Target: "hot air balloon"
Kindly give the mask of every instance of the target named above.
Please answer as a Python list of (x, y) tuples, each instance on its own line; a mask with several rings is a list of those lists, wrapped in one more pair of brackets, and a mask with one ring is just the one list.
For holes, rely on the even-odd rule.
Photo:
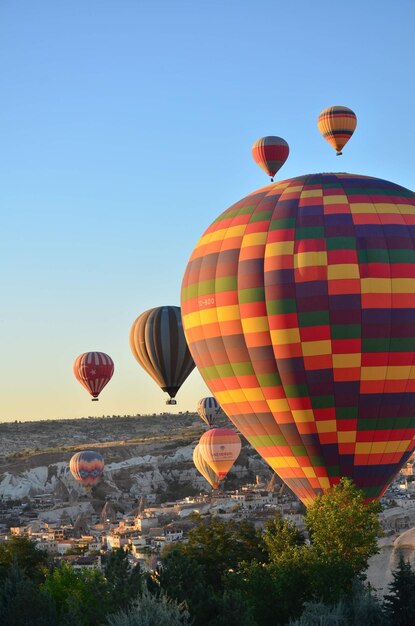
[(325, 109), (321, 112), (318, 118), (318, 129), (327, 142), (336, 150), (337, 157), (342, 154), (342, 150), (353, 134), (357, 124), (357, 118), (354, 112), (349, 108), (342, 106), (333, 106)]
[(186, 268), (182, 288), (183, 325), (190, 349), (201, 375), (229, 418), (275, 471), (306, 505), (345, 476), (352, 478), (368, 499), (379, 498), (404, 462), (409, 458), (415, 446), (415, 193), (385, 180), (343, 173), (306, 175), (272, 184), (247, 196), (219, 216), (201, 237)]
[(131, 328), (130, 335), (130, 347), (135, 358), (143, 368), (170, 397), (166, 404), (176, 404), (175, 396), (183, 383), (195, 367), (194, 362), (189, 352), (183, 331), (180, 308), (176, 306), (162, 306), (145, 311), (136, 319)]
[(271, 181), (273, 181), (273, 177), (276, 173), (280, 169), (287, 159), (289, 154), (289, 144), (283, 139), (276, 136), (267, 136), (259, 139), (253, 144), (252, 151), (252, 155), (257, 164), (271, 177)]
[(201, 454), (210, 467), (216, 474), (220, 481), (224, 479), (239, 455), (241, 448), (241, 441), (239, 435), (230, 429), (222, 428), (215, 428), (204, 433), (200, 439), (198, 446)]
[(210, 428), (214, 426), (218, 416), (222, 415), (222, 411), (220, 406), (214, 397), (206, 397), (201, 399), (198, 403), (197, 410), (199, 416)]
[(98, 397), (100, 393), (112, 377), (114, 370), (114, 364), (111, 358), (106, 354), (102, 352), (86, 352), (76, 358), (73, 368), (74, 374), (76, 378), (87, 390), (93, 396), (92, 401), (98, 401)]
[(70, 461), (70, 470), (74, 478), (81, 483), (87, 488), (91, 488), (99, 482), (103, 475), (104, 467), (104, 459), (100, 453), (93, 451), (83, 451), (75, 454)]
[(193, 452), (193, 461), (196, 468), (211, 486), (213, 489), (217, 489), (219, 482), (219, 478), (214, 471), (206, 461), (202, 455), (198, 444), (195, 448)]

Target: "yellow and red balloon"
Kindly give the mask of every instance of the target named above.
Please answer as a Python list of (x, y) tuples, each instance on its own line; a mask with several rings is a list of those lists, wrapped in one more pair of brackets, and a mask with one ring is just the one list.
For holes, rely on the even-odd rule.
[(342, 155), (342, 150), (353, 134), (357, 125), (357, 118), (354, 112), (349, 108), (342, 106), (332, 106), (323, 110), (318, 117), (318, 129), (327, 142), (335, 149), (337, 155)]

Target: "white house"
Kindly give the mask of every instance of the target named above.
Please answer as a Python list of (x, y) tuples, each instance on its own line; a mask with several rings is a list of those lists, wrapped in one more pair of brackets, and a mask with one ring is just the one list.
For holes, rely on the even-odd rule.
[(170, 524), (164, 528), (164, 533), (165, 541), (169, 543), (175, 541), (179, 541), (183, 539), (183, 530), (174, 525), (175, 524)]
[(59, 555), (64, 555), (69, 550), (75, 546), (75, 541), (72, 539), (68, 539), (66, 540), (62, 540), (56, 541), (56, 550)]

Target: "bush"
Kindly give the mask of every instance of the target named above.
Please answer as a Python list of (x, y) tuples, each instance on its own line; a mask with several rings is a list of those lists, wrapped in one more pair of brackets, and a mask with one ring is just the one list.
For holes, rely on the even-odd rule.
[(313, 602), (311, 603), (307, 603), (304, 611), (300, 618), (294, 621), (290, 621), (290, 626), (348, 626), (349, 624), (347, 619), (344, 605), (341, 602), (334, 606), (330, 606), (317, 602)]
[(153, 595), (149, 591), (144, 591), (141, 597), (137, 598), (134, 602), (132, 608), (127, 612), (120, 612), (109, 617), (108, 622), (109, 626), (184, 626), (189, 624), (189, 616), (186, 608), (184, 604), (180, 604), (168, 598), (165, 594)]
[(337, 603), (332, 605), (321, 602), (309, 602), (305, 604), (305, 608), (301, 616), (296, 620), (290, 622), (290, 626), (380, 626), (388, 624), (384, 615), (380, 604), (369, 587), (364, 586), (358, 579), (354, 584), (352, 593), (341, 600)]

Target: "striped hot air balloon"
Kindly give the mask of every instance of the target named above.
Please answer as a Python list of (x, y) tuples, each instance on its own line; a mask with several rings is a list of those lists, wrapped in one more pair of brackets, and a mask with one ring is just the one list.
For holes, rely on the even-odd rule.
[(196, 468), (199, 472), (206, 480), (210, 484), (213, 490), (218, 488), (219, 482), (219, 478), (215, 472), (210, 466), (205, 459), (200, 451), (199, 443), (195, 448), (193, 452), (193, 461)]
[(102, 352), (87, 352), (78, 356), (75, 361), (73, 368), (74, 374), (76, 378), (87, 390), (93, 396), (92, 401), (98, 401), (98, 397), (102, 390), (113, 376), (114, 368), (114, 364), (111, 358), (106, 354)]
[(385, 180), (343, 173), (309, 175), (282, 181), (254, 192), (223, 213), (209, 227), (196, 246), (184, 274), (182, 289), (183, 323), (190, 350), (207, 385), (236, 427), (306, 505), (345, 475), (364, 491), (367, 499), (379, 498), (415, 447), (415, 193)]
[(147, 373), (152, 377), (162, 390), (168, 393), (170, 398), (165, 404), (176, 404), (175, 397), (178, 391), (195, 366), (193, 359), (190, 354), (183, 331), (180, 308), (176, 306), (162, 306), (145, 311), (133, 323), (130, 333), (130, 347), (135, 358)]
[(318, 117), (318, 129), (327, 142), (335, 149), (337, 155), (341, 155), (344, 147), (354, 133), (357, 123), (357, 118), (354, 112), (349, 108), (342, 106), (332, 106), (323, 110)]
[(271, 177), (271, 181), (273, 181), (273, 177), (276, 173), (280, 169), (287, 159), (289, 154), (289, 144), (283, 139), (276, 136), (267, 136), (259, 139), (253, 144), (252, 151), (252, 155), (257, 164)]
[(198, 403), (197, 407), (197, 411), (199, 416), (210, 428), (214, 426), (218, 416), (222, 415), (223, 413), (220, 406), (214, 397), (206, 397), (201, 399)]
[(104, 470), (104, 459), (100, 453), (93, 451), (82, 451), (73, 455), (70, 461), (70, 470), (74, 478), (88, 488), (91, 488), (101, 480)]
[(241, 441), (239, 435), (230, 429), (222, 428), (215, 428), (204, 433), (200, 439), (199, 444), (199, 449), (201, 454), (211, 468), (217, 475), (220, 481), (224, 479), (239, 455), (241, 448)]

